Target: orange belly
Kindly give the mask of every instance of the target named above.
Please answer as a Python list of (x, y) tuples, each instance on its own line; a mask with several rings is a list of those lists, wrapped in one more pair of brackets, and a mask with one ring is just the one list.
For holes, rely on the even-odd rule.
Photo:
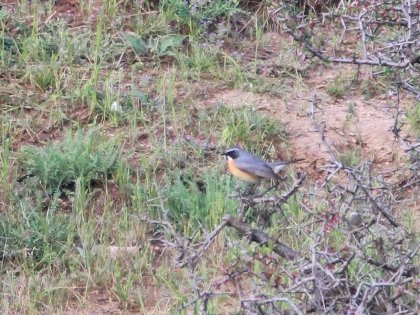
[(228, 162), (228, 167), (231, 173), (236, 177), (245, 182), (254, 184), (259, 182), (260, 180), (259, 178), (255, 176), (244, 172), (235, 166), (235, 161), (230, 159)]

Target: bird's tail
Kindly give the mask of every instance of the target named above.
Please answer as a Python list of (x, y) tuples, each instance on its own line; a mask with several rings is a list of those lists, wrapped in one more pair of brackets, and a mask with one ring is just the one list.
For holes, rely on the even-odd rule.
[(268, 163), (273, 170), (276, 174), (280, 172), (282, 170), (286, 168), (289, 164), (296, 163), (296, 162), (304, 160), (305, 159), (293, 159), (295, 160), (285, 161), (280, 161), (276, 162)]
[(268, 163), (273, 170), (273, 172), (277, 174), (278, 173), (282, 170), (286, 168), (291, 162), (289, 161), (280, 161), (278, 162)]

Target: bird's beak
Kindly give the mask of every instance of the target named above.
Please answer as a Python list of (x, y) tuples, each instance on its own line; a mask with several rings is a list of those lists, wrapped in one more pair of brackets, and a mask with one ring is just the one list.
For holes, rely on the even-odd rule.
[(224, 152), (219, 155), (228, 155), (226, 154), (228, 153)]

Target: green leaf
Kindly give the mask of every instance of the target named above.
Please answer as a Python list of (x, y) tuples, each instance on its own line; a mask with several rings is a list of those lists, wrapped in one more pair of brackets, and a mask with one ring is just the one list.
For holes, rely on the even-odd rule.
[(149, 49), (149, 48), (146, 42), (141, 37), (131, 33), (127, 33), (123, 35), (125, 39), (137, 55), (144, 55), (148, 53)]
[(161, 38), (159, 42), (159, 54), (160, 56), (167, 55), (173, 55), (172, 50), (172, 49), (177, 48), (181, 46), (185, 36), (181, 35), (171, 35), (173, 36), (169, 36)]

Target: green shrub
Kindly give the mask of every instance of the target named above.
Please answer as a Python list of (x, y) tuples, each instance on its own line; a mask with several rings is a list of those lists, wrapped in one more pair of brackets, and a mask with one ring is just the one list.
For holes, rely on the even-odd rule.
[(36, 177), (47, 191), (52, 193), (61, 188), (74, 185), (75, 181), (79, 179), (83, 180), (88, 184), (93, 181), (108, 176), (115, 168), (117, 164), (119, 153), (119, 149), (115, 141), (106, 138), (100, 135), (97, 130), (93, 130), (84, 135), (80, 130), (74, 134), (68, 133), (63, 141), (59, 143), (50, 143), (45, 147), (25, 147), (22, 152), (22, 161), (28, 175)]
[(178, 24), (180, 28), (188, 27), (190, 32), (194, 29), (205, 29), (222, 17), (229, 17), (234, 13), (243, 11), (239, 7), (239, 1), (234, 1), (216, 0), (210, 1), (194, 0), (190, 1), (178, 0), (165, 0), (161, 2), (162, 8), (161, 10), (165, 12), (167, 16), (170, 16), (174, 18)]
[(221, 177), (217, 174), (213, 173), (208, 174), (199, 180), (192, 172), (188, 175), (188, 171), (184, 171), (181, 175), (177, 172), (172, 173), (173, 177), (164, 188), (163, 195), (167, 200), (166, 204), (169, 210), (168, 214), (171, 220), (176, 224), (178, 228), (183, 229), (187, 233), (193, 231), (202, 224), (210, 229), (217, 225), (221, 221), (222, 217), (230, 211), (235, 209), (235, 205), (236, 201), (226, 197), (230, 194), (230, 186), (229, 177)]

